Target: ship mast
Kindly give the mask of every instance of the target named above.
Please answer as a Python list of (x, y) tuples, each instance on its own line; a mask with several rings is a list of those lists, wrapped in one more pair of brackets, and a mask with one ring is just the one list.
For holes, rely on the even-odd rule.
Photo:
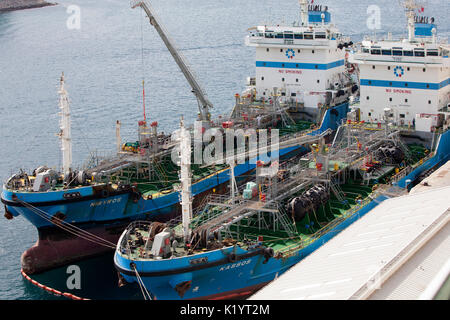
[(190, 224), (192, 217), (192, 209), (191, 186), (191, 174), (190, 170), (191, 158), (191, 149), (190, 134), (188, 130), (184, 127), (184, 122), (183, 117), (180, 122), (180, 133), (179, 137), (180, 145), (180, 164), (181, 168), (180, 171), (181, 193), (182, 219), (183, 232), (184, 236), (185, 243), (189, 243), (191, 231), (190, 228)]
[(60, 80), (60, 86), (59, 93), (60, 97), (59, 101), (60, 113), (61, 118), (60, 121), (60, 132), (58, 135), (61, 141), (61, 146), (63, 167), (63, 171), (64, 177), (68, 176), (71, 170), (72, 160), (72, 148), (71, 133), (70, 110), (69, 102), (65, 86), (64, 73), (62, 73)]
[(307, 0), (299, 0), (300, 8), (300, 14), (303, 27), (308, 25), (308, 7), (309, 1)]

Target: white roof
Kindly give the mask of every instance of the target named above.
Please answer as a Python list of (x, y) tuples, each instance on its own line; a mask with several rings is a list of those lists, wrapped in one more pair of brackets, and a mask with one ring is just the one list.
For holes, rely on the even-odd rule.
[(385, 200), (372, 210), (303, 260), (255, 294), (250, 299), (262, 300), (269, 299), (289, 300), (318, 299), (364, 299), (370, 296), (379, 286), (402, 266), (413, 255), (448, 223), (450, 209), (450, 186), (446, 186), (419, 193), (406, 195), (401, 197)]

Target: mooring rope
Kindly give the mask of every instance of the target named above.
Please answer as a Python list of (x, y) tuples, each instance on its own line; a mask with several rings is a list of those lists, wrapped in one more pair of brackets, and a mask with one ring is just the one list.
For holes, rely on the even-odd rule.
[(74, 235), (84, 239), (109, 248), (114, 249), (116, 248), (116, 244), (80, 228), (77, 227), (55, 216), (51, 216), (46, 212), (22, 200), (18, 199), (17, 201), (22, 204), (26, 207), (30, 209), (30, 211), (36, 214), (43, 219), (68, 232)]
[[(153, 300), (149, 292), (145, 286), (142, 279), (139, 274), (135, 265), (133, 263), (133, 268), (135, 272), (135, 273), (138, 283), (139, 286), (143, 295), (144, 299), (147, 300), (147, 296), (149, 300)], [(144, 292), (145, 290), (145, 294)]]

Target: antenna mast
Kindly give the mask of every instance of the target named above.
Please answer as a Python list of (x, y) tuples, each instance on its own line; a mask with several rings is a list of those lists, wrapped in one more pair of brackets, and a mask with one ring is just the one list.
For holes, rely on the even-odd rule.
[(71, 171), (72, 159), (72, 151), (71, 130), (70, 113), (70, 109), (69, 102), (65, 85), (64, 73), (62, 73), (60, 80), (60, 86), (59, 93), (60, 97), (59, 101), (60, 113), (61, 118), (60, 121), (60, 131), (59, 135), (61, 142), (61, 147), (63, 163), (63, 173), (66, 178)]
[(308, 19), (308, 7), (309, 1), (307, 0), (299, 0), (300, 8), (300, 18), (301, 16), (302, 25), (306, 26), (309, 24)]

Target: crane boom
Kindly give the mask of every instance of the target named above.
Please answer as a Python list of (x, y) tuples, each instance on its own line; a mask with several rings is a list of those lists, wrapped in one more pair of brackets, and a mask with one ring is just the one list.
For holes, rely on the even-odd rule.
[(147, 15), (150, 23), (156, 30), (179, 67), (191, 87), (193, 92), (197, 99), (199, 104), (200, 118), (201, 121), (209, 121), (209, 108), (213, 107), (212, 103), (208, 99), (204, 91), (196, 79), (193, 73), (187, 65), (186, 60), (176, 48), (172, 40), (169, 38), (168, 33), (165, 29), (159, 22), (152, 7), (151, 6), (148, 1), (131, 0), (131, 8), (141, 7)]

